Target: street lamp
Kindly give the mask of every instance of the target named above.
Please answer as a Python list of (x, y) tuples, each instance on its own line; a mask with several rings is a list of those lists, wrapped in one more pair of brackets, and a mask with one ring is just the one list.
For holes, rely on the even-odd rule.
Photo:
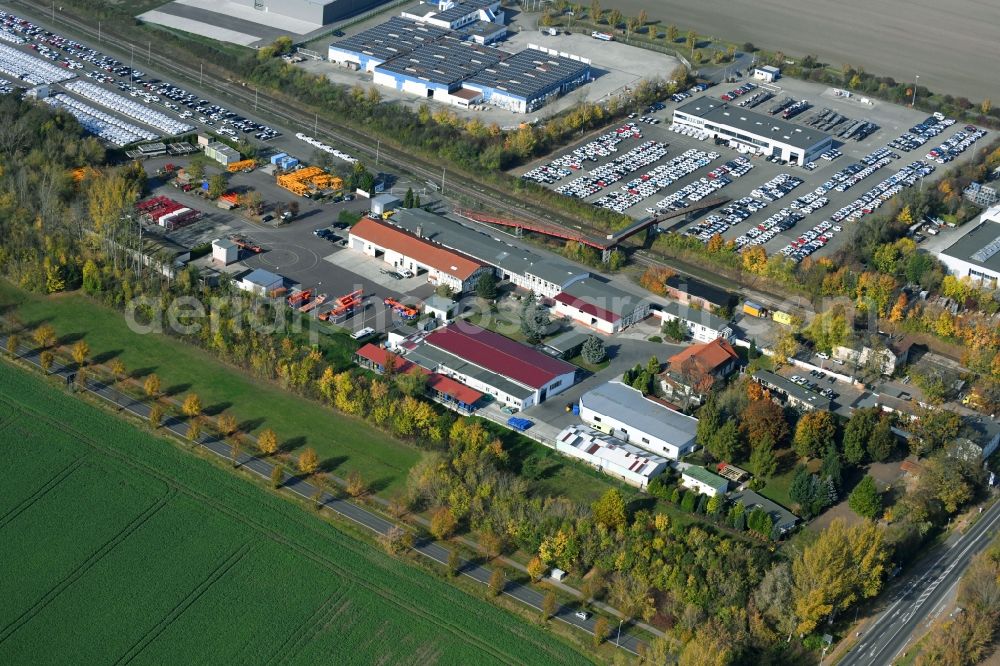
[(913, 90), (912, 98), (911, 103), (911, 107), (915, 107), (915, 101), (917, 92), (917, 88), (919, 80), (919, 75), (915, 75), (915, 84)]

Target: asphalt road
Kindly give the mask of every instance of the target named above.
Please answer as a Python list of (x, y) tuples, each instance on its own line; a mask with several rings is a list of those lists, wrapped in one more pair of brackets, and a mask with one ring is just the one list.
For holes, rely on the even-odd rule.
[[(323, 491), (320, 500), (324, 508), (380, 535), (386, 534), (395, 524), (348, 500), (336, 498)], [(146, 403), (134, 400), (109, 385), (88, 379), (85, 388), (93, 394), (141, 419), (148, 419), (149, 407)], [(503, 594), (537, 610), (541, 611), (544, 595), (541, 591), (508, 579)], [(575, 614), (580, 608), (575, 605), (560, 605), (553, 618), (592, 635), (597, 617), (579, 618)], [(418, 540), (413, 547), (416, 552), (440, 564), (447, 565), (450, 554), (449, 549), (432, 540)], [(283, 474), (283, 487), (304, 499), (312, 500), (319, 489), (303, 477)], [(241, 454), (237, 460), (237, 465), (266, 479), (271, 479), (273, 465), (260, 457)], [(460, 568), (460, 573), (484, 585), (488, 584), (494, 569), (463, 559)], [(213, 436), (204, 435), (199, 438), (198, 445), (225, 460), (232, 460), (230, 444)], [(624, 650), (637, 655), (645, 643), (625, 629), (620, 629), (620, 633), (609, 640)], [(176, 436), (186, 437), (188, 427), (186, 422), (176, 417), (167, 417), (161, 426)], [(21, 346), (17, 352), (20, 359), (40, 368), (39, 351)], [(64, 378), (68, 387), (74, 369), (55, 362), (49, 374)], [(7, 336), (0, 336), (1, 347), (6, 350)]]
[(982, 514), (978, 522), (963, 535), (952, 535), (942, 546), (943, 552), (938, 551), (921, 564), (905, 579), (896, 585), (890, 604), (864, 631), (860, 640), (838, 664), (842, 666), (879, 666), (891, 664), (905, 651), (911, 640), (920, 637), (913, 635), (951, 594), (973, 557), (988, 545), (1000, 526), (1000, 503), (996, 503)]

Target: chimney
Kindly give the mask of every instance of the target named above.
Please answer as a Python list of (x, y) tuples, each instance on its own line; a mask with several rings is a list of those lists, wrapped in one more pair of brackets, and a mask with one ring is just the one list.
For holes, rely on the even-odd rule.
[(415, 233), (418, 238), (422, 238), (423, 237), (422, 230), (422, 225), (418, 224), (416, 228)]

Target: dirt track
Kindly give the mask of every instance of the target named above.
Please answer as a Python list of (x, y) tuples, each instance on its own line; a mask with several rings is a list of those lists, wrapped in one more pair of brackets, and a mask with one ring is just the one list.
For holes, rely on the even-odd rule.
[(839, 0), (835, 3), (824, 0), (726, 0), (608, 0), (606, 7), (619, 9), (627, 16), (634, 16), (644, 7), (652, 20), (659, 19), (662, 26), (673, 23), (682, 28), (741, 43), (747, 41), (768, 49), (783, 49), (786, 53), (798, 55), (815, 54), (823, 61), (836, 65), (848, 63), (880, 75), (892, 76), (899, 81), (912, 81), (917, 74), (921, 86), (977, 101), (987, 97), (1000, 102), (1000, 42), (996, 39), (1000, 16), (1000, 3), (990, 0)]

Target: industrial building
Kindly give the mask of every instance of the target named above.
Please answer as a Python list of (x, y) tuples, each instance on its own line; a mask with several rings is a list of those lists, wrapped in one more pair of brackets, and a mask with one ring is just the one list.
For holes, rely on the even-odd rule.
[(601, 385), (579, 397), (580, 418), (592, 427), (624, 441), (676, 461), (694, 448), (698, 420), (674, 410), (662, 403), (644, 396), (641, 392), (615, 380)]
[(392, 373), (401, 374), (412, 372), (424, 373), (427, 377), (426, 390), (431, 396), (463, 413), (472, 413), (483, 396), (483, 394), (451, 378), (419, 366), (379, 346), (370, 343), (355, 351), (355, 363), (383, 375), (391, 365)]
[(330, 61), (358, 70), (373, 73), (373, 83), (399, 91), (463, 107), (483, 103), (519, 113), (533, 112), (548, 101), (590, 81), (590, 60), (533, 45), (518, 53), (510, 53), (487, 46), (505, 37), (504, 14), (497, 1), (476, 0), (460, 3), (444, 0), (437, 9), (423, 14), (408, 13), (329, 45), (328, 56)]
[(328, 55), (329, 61), (370, 73), (379, 65), (391, 59), (405, 55), (448, 34), (450, 29), (416, 22), (400, 17), (392, 17), (387, 21), (330, 45)]
[(216, 239), (212, 241), (212, 256), (215, 263), (226, 266), (237, 261), (239, 257), (239, 246), (231, 240), (226, 237), (221, 239)]
[(507, 280), (518, 287), (531, 290), (540, 296), (550, 298), (561, 292), (574, 283), (589, 277), (589, 273), (577, 265), (552, 257), (543, 257), (527, 249), (515, 246), (506, 239), (466, 225), (460, 222), (420, 209), (401, 209), (394, 214), (389, 223), (416, 235), (462, 253), (494, 268), (499, 278)]
[(425, 98), (431, 98), (442, 102), (464, 106), (474, 103), (478, 95), (463, 88), (462, 83), (483, 69), (499, 62), (503, 53), (499, 50), (485, 47), (447, 35), (431, 43), (422, 46), (412, 51), (405, 56), (387, 61), (375, 67), (373, 83)]
[(643, 490), (648, 486), (650, 480), (663, 472), (668, 464), (666, 459), (612, 437), (581, 426), (569, 426), (562, 430), (556, 438), (556, 450), (584, 461), (599, 470), (609, 475), (620, 479)]
[(937, 253), (937, 257), (948, 269), (951, 274), (960, 277), (970, 277), (975, 280), (992, 281), (997, 284), (1000, 279), (1000, 205), (983, 213), (978, 224), (974, 225), (960, 238), (945, 249)]
[(467, 38), (479, 44), (486, 45), (504, 39), (507, 33), (505, 22), (505, 12), (500, 6), (499, 0), (466, 0), (458, 2), (451, 0), (441, 0), (434, 10), (421, 13), (415, 10), (402, 12), (402, 17), (418, 22), (457, 32), (460, 38)]
[(348, 248), (379, 258), (401, 271), (410, 271), (416, 275), (426, 272), (428, 281), (436, 285), (446, 285), (456, 293), (471, 291), (479, 277), (492, 269), (468, 256), (449, 249), (423, 237), (387, 223), (369, 218), (364, 218), (350, 229)]
[(587, 327), (608, 335), (616, 333), (646, 318), (650, 313), (650, 303), (635, 295), (619, 289), (608, 283), (591, 278), (573, 282), (553, 298), (554, 302), (553, 309), (556, 314), (566, 316)]
[(576, 366), (552, 357), (506, 337), (463, 321), (457, 321), (436, 330), (416, 342), (404, 343), (401, 348), (407, 360), (429, 370), (452, 378), (473, 389), (492, 396), (499, 404), (518, 410), (527, 409), (571, 387), (575, 382)]
[(227, 166), (236, 162), (240, 161), (242, 157), (239, 152), (223, 143), (215, 141), (205, 145), (204, 149), (205, 155), (222, 165)]
[(483, 69), (463, 83), (463, 89), (479, 91), (482, 102), (516, 113), (530, 113), (545, 105), (549, 101), (591, 81), (590, 60), (533, 45), (526, 49)]
[(759, 113), (703, 96), (674, 110), (673, 124), (689, 126), (708, 132), (710, 137), (728, 141), (730, 145), (747, 152), (776, 157), (802, 166), (816, 159), (819, 155), (833, 147), (833, 137), (823, 132), (791, 123), (782, 119)]
[(652, 312), (666, 322), (678, 320), (695, 342), (710, 342), (719, 338), (732, 341), (734, 334), (733, 329), (726, 321), (707, 310), (692, 307), (676, 302), (671, 302)]
[(234, 0), (232, 1), (263, 13), (272, 13), (310, 23), (318, 27), (358, 14), (383, 4), (387, 0)]
[(283, 287), (283, 278), (279, 275), (273, 273), (264, 269), (256, 269), (241, 278), (236, 284), (241, 290), (246, 291), (258, 296), (268, 296), (276, 292)]

